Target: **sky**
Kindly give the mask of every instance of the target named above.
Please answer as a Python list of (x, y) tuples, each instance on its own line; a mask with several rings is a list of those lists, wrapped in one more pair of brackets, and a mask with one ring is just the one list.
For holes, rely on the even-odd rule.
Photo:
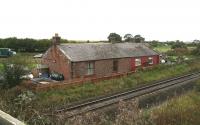
[(72, 40), (106, 40), (110, 32), (114, 32), (119, 34), (123, 37), (127, 33), (134, 35), (140, 34), (142, 36), (147, 40), (160, 40), (158, 41), (174, 40), (191, 41), (195, 39), (200, 39), (200, 0), (0, 0), (0, 38), (14, 37), (23, 38), (30, 38), (41, 39), (45, 38), (50, 39), (57, 32), (62, 38)]

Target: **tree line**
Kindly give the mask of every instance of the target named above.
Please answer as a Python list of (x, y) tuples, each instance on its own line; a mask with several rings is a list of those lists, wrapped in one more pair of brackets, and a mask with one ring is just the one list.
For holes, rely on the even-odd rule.
[[(10, 37), (12, 38), (0, 39), (0, 48), (10, 48), (15, 51), (20, 52), (43, 52), (47, 50), (52, 44), (52, 40), (50, 39), (42, 39), (38, 40), (29, 38), (21, 39), (14, 37)], [(140, 35), (137, 35), (133, 36), (133, 35), (129, 33), (124, 35), (124, 37), (123, 37), (116, 33), (110, 33), (108, 37), (108, 41), (102, 41), (105, 42), (116, 43), (125, 42), (129, 42), (138, 43), (145, 42), (145, 38)], [(165, 44), (171, 45), (172, 49), (177, 48), (187, 48), (187, 46), (197, 46), (200, 42), (199, 40), (193, 40), (195, 41), (186, 45), (184, 42), (180, 41), (173, 41), (161, 42), (154, 40), (152, 41), (148, 41), (149, 44), (153, 47), (159, 46)], [(77, 41), (69, 41), (65, 39), (61, 39), (61, 43), (80, 43)], [(87, 43), (91, 42), (88, 39)]]
[(128, 42), (140, 43), (145, 41), (145, 38), (140, 35), (138, 35), (132, 36), (134, 35), (127, 33), (129, 34), (125, 34), (123, 38), (125, 39), (123, 41), (122, 38), (119, 34), (115, 33), (110, 33), (108, 37), (108, 41), (112, 43)]
[[(15, 51), (20, 52), (43, 52), (47, 50), (52, 44), (52, 40), (50, 39), (42, 39), (38, 40), (29, 38), (21, 39), (14, 37), (9, 37), (11, 38), (0, 39), (0, 48), (10, 48)], [(126, 34), (124, 37), (124, 41), (127, 42), (141, 42), (145, 40), (144, 38), (139, 35), (134, 36), (134, 37), (130, 34)], [(110, 33), (110, 35), (108, 37), (108, 42), (116, 43), (118, 42), (122, 42), (122, 37), (119, 35), (115, 33)], [(78, 43), (78, 41), (69, 41), (65, 39), (61, 39), (61, 43)], [(91, 41), (87, 41), (85, 42), (89, 42)]]
[(51, 44), (51, 40), (45, 39), (38, 40), (26, 38), (24, 39), (19, 39), (15, 37), (11, 37), (13, 38), (0, 39), (0, 48), (10, 48), (15, 51), (20, 52), (42, 52), (48, 49), (48, 48)]
[[(52, 44), (52, 40), (50, 39), (40, 39), (38, 40), (29, 38), (21, 39), (14, 37), (10, 37), (12, 38), (0, 39), (0, 48), (10, 48), (15, 51), (20, 52), (43, 52), (47, 50)], [(77, 41), (69, 41), (65, 39), (63, 39), (62, 38), (61, 43), (67, 43), (69, 42), (74, 43)]]

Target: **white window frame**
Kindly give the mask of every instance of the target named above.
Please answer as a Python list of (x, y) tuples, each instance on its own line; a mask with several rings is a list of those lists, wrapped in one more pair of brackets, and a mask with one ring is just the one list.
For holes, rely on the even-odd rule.
[(141, 66), (141, 58), (136, 58), (135, 61), (135, 66)]
[[(153, 57), (148, 57), (148, 64), (152, 65), (153, 63)], [(151, 62), (150, 63), (150, 61), (151, 61)]]
[(87, 75), (93, 75), (94, 73), (94, 62), (88, 62), (87, 65)]

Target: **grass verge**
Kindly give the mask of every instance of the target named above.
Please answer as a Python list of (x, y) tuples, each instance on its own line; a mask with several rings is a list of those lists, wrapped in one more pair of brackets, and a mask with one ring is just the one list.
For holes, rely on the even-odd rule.
[[(67, 104), (73, 101), (75, 101), (101, 95), (119, 91), (127, 89), (133, 88), (139, 85), (148, 83), (155, 80), (168, 78), (185, 73), (196, 70), (200, 71), (200, 61), (196, 61), (194, 62), (189, 62), (176, 65), (167, 65), (169, 66), (164, 65), (156, 66), (152, 69), (148, 69), (143, 71), (140, 71), (129, 76), (111, 80), (103, 81), (96, 84), (90, 83), (75, 87), (65, 88), (58, 90), (51, 90), (43, 92), (36, 93), (34, 94), (32, 93), (17, 87), (7, 90), (0, 90), (0, 109), (23, 121), (29, 124), (36, 124), (40, 125), (40, 123), (49, 124), (54, 121), (54, 119), (50, 119), (43, 114), (42, 112), (46, 111), (51, 112), (51, 109), (59, 108), (59, 107)], [(155, 118), (154, 119), (159, 125), (159, 120), (161, 119), (160, 115), (155, 115), (161, 113), (155, 109), (154, 114)], [(190, 104), (192, 103), (187, 103)], [(172, 106), (174, 105), (169, 105)], [(167, 107), (166, 110), (167, 112)]]
[(200, 118), (199, 120), (200, 112), (200, 90), (199, 91), (200, 83), (200, 79), (197, 83), (198, 90), (190, 92), (182, 96), (174, 98), (170, 100), (158, 107), (152, 110), (152, 114), (151, 115), (155, 124), (158, 125), (199, 125), (200, 123)]
[(190, 72), (196, 70), (200, 70), (200, 61), (195, 61), (197, 62), (192, 62), (175, 65), (169, 65), (171, 66), (162, 65), (156, 66), (152, 69), (148, 69), (143, 71), (140, 71), (131, 75), (117, 79), (109, 80), (100, 82), (96, 84), (91, 83), (87, 83), (80, 86), (73, 87), (54, 90), (56, 89), (49, 90), (44, 92), (40, 92), (36, 93), (36, 94), (38, 98), (38, 102), (40, 102), (40, 105), (47, 106), (49, 106), (50, 103), (52, 107), (56, 107), (60, 105), (71, 103), (71, 102), (83, 99), (94, 97), (101, 95), (109, 94), (115, 92), (121, 91), (132, 88), (152, 82), (152, 81), (164, 79)]

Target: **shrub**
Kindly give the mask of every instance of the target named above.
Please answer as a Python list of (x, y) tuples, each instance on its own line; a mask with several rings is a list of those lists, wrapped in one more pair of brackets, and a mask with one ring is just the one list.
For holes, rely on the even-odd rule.
[(180, 97), (170, 100), (159, 107), (153, 109), (151, 116), (156, 125), (199, 125), (200, 121), (199, 117), (200, 113), (200, 109), (199, 111), (200, 106), (200, 102), (199, 93), (194, 92), (190, 92), (190, 93)]
[(3, 74), (2, 72), (4, 80), (3, 85), (4, 88), (11, 88), (21, 83), (22, 79), (22, 76), (25, 75), (26, 71), (25, 67), (27, 66), (26, 61), (28, 64), (27, 59), (23, 58), (19, 56), (15, 56), (15, 57), (10, 58), (4, 61), (3, 64)]
[(178, 40), (174, 43), (173, 44), (171, 47), (172, 49), (181, 48), (187, 48), (187, 45), (183, 42), (181, 42)]
[(195, 85), (196, 89), (196, 90), (200, 92), (200, 80), (198, 80)]
[(200, 55), (200, 44), (198, 44), (196, 48), (196, 50), (195, 48), (192, 52), (193, 55)]
[(175, 49), (167, 51), (166, 55), (167, 54), (169, 56), (180, 56), (189, 55), (190, 53), (190, 51), (186, 48), (175, 48)]

